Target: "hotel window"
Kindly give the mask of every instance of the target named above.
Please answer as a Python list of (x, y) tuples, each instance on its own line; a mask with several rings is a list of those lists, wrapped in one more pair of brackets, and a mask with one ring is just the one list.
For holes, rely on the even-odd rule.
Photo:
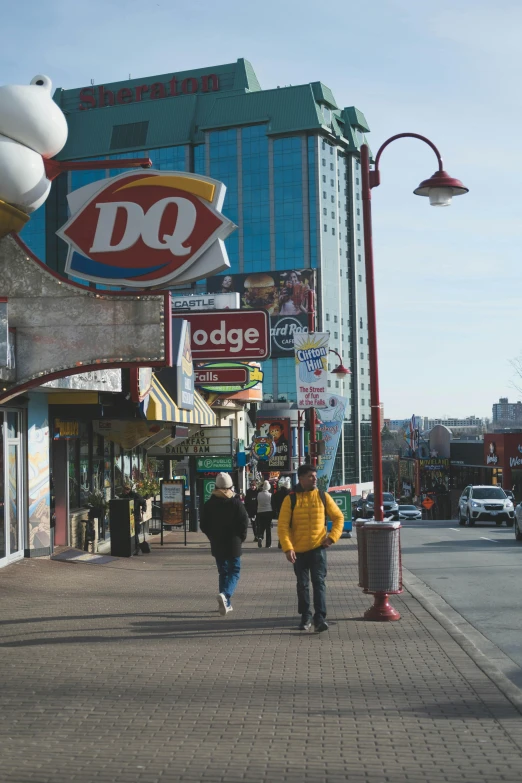
[(360, 275), (358, 275), (358, 278), (359, 282), (362, 282), (362, 276)]
[(332, 228), (332, 235), (335, 236), (335, 228)]
[(335, 203), (335, 200), (333, 194), (331, 197), (331, 203)]
[(361, 390), (364, 390), (365, 388), (364, 383), (361, 383)]
[(324, 232), (327, 232), (327, 224), (324, 224)]
[(334, 332), (334, 339), (338, 339), (338, 332)]
[(331, 218), (334, 219), (335, 219), (335, 213), (333, 210), (331, 213)]
[(334, 187), (335, 182), (334, 181), (332, 178), (330, 181), (331, 186)]
[(330, 317), (328, 313), (326, 313), (326, 320), (329, 321), (330, 319)]
[(362, 352), (361, 351), (360, 356), (361, 360), (364, 360), (364, 353)]
[(357, 242), (358, 246), (361, 246), (361, 240), (359, 239), (357, 239)]
[(361, 375), (364, 375), (364, 368), (361, 368)]
[(326, 159), (322, 158), (322, 165), (325, 166), (326, 166)]
[(361, 227), (359, 223), (357, 225), (357, 230), (360, 231)]
[(330, 146), (330, 154), (333, 155), (333, 148), (334, 147)]
[(356, 178), (356, 184), (359, 185), (359, 178)]
[(337, 315), (334, 315), (334, 321), (336, 324), (338, 320)]
[(326, 175), (323, 174), (322, 177), (323, 183), (326, 183)]
[(327, 194), (326, 191), (323, 191), (323, 198), (325, 199), (327, 198)]
[(359, 217), (360, 215), (360, 210), (361, 209), (357, 208), (356, 213)]
[(334, 171), (334, 165), (332, 162), (330, 165), (330, 170), (333, 171)]
[(359, 200), (360, 200), (360, 195), (357, 191), (356, 195), (356, 199)]
[(326, 217), (327, 213), (327, 208), (323, 208), (323, 215), (325, 215)]

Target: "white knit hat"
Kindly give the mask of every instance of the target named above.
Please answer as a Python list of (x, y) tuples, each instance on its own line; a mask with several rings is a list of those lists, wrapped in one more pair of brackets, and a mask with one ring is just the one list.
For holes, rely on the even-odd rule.
[(228, 489), (232, 487), (233, 483), (231, 478), (228, 473), (221, 472), (216, 476), (215, 484), (216, 488), (223, 489)]
[(268, 481), (264, 481), (263, 486), (263, 490), (265, 491), (269, 491), (271, 490), (271, 486), (269, 482)]

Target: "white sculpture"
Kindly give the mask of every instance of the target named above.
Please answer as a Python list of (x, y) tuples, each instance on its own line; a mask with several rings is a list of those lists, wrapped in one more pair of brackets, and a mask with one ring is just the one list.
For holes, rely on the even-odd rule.
[(29, 215), (44, 203), (48, 195), (51, 184), (45, 173), (44, 160), (54, 157), (65, 145), (68, 132), (65, 116), (51, 97), (52, 82), (47, 76), (37, 75), (31, 81), (30, 85), (8, 85), (0, 87), (0, 200)]

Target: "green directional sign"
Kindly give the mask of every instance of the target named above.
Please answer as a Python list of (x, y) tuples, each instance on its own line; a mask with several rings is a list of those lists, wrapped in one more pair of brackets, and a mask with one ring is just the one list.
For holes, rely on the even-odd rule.
[(203, 487), (203, 503), (207, 502), (210, 498), (215, 488), (215, 483), (214, 479), (204, 479), (203, 482), (204, 486)]
[[(331, 497), (338, 506), (342, 512), (344, 517), (344, 522), (343, 533), (349, 533), (352, 529), (352, 514), (351, 493), (348, 491), (335, 491), (330, 493), (329, 493)], [(331, 522), (328, 520), (328, 529), (331, 530)]]
[(212, 457), (197, 457), (197, 471), (200, 472), (229, 471), (233, 470), (233, 461), (232, 457), (210, 456)]

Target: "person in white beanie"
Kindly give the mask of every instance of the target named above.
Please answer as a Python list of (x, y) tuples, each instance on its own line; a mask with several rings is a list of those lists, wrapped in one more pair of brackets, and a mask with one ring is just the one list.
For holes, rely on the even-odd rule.
[(258, 547), (261, 548), (265, 531), (266, 531), (266, 548), (271, 548), (272, 504), (271, 506), (272, 498), (271, 487), (269, 481), (264, 481), (261, 489), (257, 497), (257, 506), (256, 529), (258, 540)]
[(240, 575), (240, 561), (242, 550), (242, 544), (246, 539), (248, 527), (248, 516), (244, 506), (239, 497), (234, 493), (232, 479), (228, 473), (219, 473), (215, 482), (215, 488), (209, 500), (204, 504), (200, 524), (201, 531), (209, 538), (211, 546), (211, 552), (215, 559), (219, 576), (219, 591), (217, 599), (220, 614), (225, 615), (232, 611), (231, 598), (237, 586)]

